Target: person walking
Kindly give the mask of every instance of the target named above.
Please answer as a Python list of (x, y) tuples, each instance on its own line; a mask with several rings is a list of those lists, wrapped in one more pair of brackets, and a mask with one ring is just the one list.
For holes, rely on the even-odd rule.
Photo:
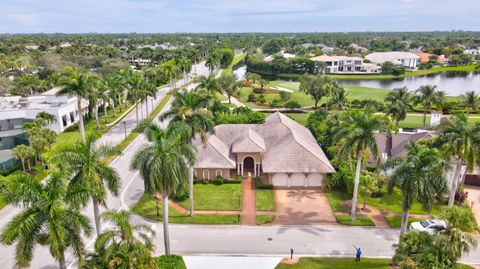
[(362, 253), (361, 248), (357, 248), (354, 244), (353, 247), (354, 247), (356, 251), (356, 255), (355, 262), (360, 262), (361, 255)]

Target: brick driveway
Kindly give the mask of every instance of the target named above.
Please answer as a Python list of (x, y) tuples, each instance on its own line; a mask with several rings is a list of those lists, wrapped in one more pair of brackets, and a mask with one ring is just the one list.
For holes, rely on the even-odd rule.
[(287, 189), (275, 189), (274, 194), (276, 206), (276, 220), (272, 224), (300, 225), (309, 224), (336, 224), (336, 220), (333, 212), (328, 202), (326, 195), (323, 191), (317, 189), (313, 190), (309, 189), (301, 189), (297, 190)]
[(478, 223), (480, 224), (480, 186), (475, 186), (465, 185), (464, 190), (464, 191), (468, 192), (468, 197), (467, 199), (471, 202), (469, 203), (473, 202), (473, 206), (472, 211), (474, 214)]

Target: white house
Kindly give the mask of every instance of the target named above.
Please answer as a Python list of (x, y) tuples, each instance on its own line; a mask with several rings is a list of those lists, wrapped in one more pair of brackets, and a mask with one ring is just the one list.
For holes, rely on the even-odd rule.
[(464, 50), (463, 54), (464, 52), (464, 54), (473, 55), (480, 55), (480, 48), (475, 48), (477, 49), (468, 49)]
[(420, 59), (420, 57), (414, 53), (406, 52), (375, 52), (365, 56), (365, 59), (369, 60), (372, 63), (376, 64), (381, 65), (386, 62), (391, 62), (395, 65), (403, 66), (410, 69), (416, 69)]
[(324, 73), (377, 73), (381, 70), (380, 66), (374, 64), (364, 63), (361, 57), (337, 56), (321, 55), (311, 58), (311, 60), (325, 63)]

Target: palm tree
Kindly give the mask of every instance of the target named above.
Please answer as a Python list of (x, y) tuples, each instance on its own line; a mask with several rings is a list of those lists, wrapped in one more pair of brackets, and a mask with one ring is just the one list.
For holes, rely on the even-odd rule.
[[(21, 144), (12, 149), (12, 156), (14, 156), (16, 158), (21, 160), (22, 166), (23, 171), (26, 172), (26, 161), (35, 156), (35, 150), (30, 146)], [(27, 163), (28, 165), (28, 170), (30, 170), (29, 164), (29, 160)]]
[(474, 91), (468, 91), (462, 96), (463, 98), (463, 104), (465, 107), (467, 111), (467, 118), (469, 117), (470, 113), (478, 110), (480, 106), (480, 96)]
[(39, 90), (40, 81), (38, 75), (36, 74), (23, 74), (15, 80), (14, 89), (13, 87), (12, 92), (13, 94), (17, 94), (23, 96), (27, 96), (28, 94), (32, 95)]
[(164, 62), (161, 67), (161, 68), (166, 76), (169, 78), (170, 82), (171, 89), (172, 91), (175, 87), (176, 89), (176, 78), (178, 70), (176, 63), (172, 60), (170, 60), (165, 62)]
[(219, 84), (219, 80), (217, 80), (213, 75), (209, 75), (207, 76), (202, 76), (198, 78), (198, 83), (199, 83), (197, 88), (201, 88), (206, 89), (208, 93), (212, 96), (217, 92), (221, 92), (221, 89)]
[(345, 90), (346, 89), (340, 88), (339, 89), (332, 91), (330, 100), (327, 103), (327, 108), (328, 110), (328, 106), (333, 106), (338, 108), (338, 109), (343, 111), (347, 105), (348, 102), (347, 97), (348, 95)]
[(331, 93), (339, 88), (337, 82), (329, 77), (322, 75), (311, 75), (305, 74), (300, 79), (300, 88), (299, 86), (300, 91), (312, 96), (314, 100), (314, 108), (316, 109), (320, 100), (325, 96), (331, 95)]
[(391, 117), (395, 123), (395, 127), (398, 129), (399, 122), (405, 119), (407, 115), (408, 110), (412, 109), (411, 103), (411, 98), (410, 93), (406, 87), (394, 89), (389, 92), (385, 98), (385, 103), (387, 103), (385, 113)]
[(85, 134), (83, 118), (82, 98), (87, 97), (90, 91), (94, 88), (95, 84), (95, 78), (88, 73), (79, 71), (73, 67), (67, 66), (64, 71), (65, 71), (60, 81), (61, 90), (57, 92), (57, 95), (73, 95), (77, 97), (77, 108), (79, 119), (79, 126), (82, 138), (85, 143)]
[(221, 55), (215, 50), (212, 51), (212, 52), (207, 55), (205, 65), (209, 68), (210, 74), (214, 74), (212, 73), (220, 66), (221, 60)]
[[(206, 109), (210, 99), (206, 96), (194, 91), (188, 91), (184, 90), (174, 93), (175, 100), (172, 103), (170, 110), (164, 113), (160, 116), (160, 120), (164, 121), (164, 120), (169, 119), (173, 122), (182, 122), (186, 124), (190, 131), (188, 137), (188, 142), (191, 147), (192, 141), (196, 134), (200, 134), (202, 141), (206, 141), (206, 134), (213, 132), (214, 123), (212, 113)], [(188, 178), (189, 176), (189, 211), (191, 217), (194, 213), (193, 184), (193, 164), (189, 169)]]
[(40, 128), (39, 136), (43, 137), (45, 140), (49, 150), (51, 150), (51, 145), (56, 141), (57, 133), (54, 131), (50, 129), (46, 128), (42, 128), (41, 130)]
[(375, 133), (381, 130), (385, 127), (385, 121), (382, 117), (374, 115), (370, 110), (360, 111), (356, 110), (347, 112), (344, 114), (343, 119), (337, 129), (334, 138), (340, 145), (338, 154), (339, 158), (349, 159), (353, 156), (357, 158), (355, 178), (351, 212), (351, 219), (355, 220), (356, 207), (357, 201), (359, 182), (362, 165), (362, 158), (364, 150), (369, 150), (374, 156), (378, 156), (378, 147), (375, 138)]
[(425, 85), (420, 87), (420, 88), (416, 90), (417, 95), (414, 96), (414, 105), (422, 104), (424, 112), (423, 121), (423, 126), (426, 127), (426, 118), (427, 112), (431, 110), (433, 105), (440, 102), (438, 94), (437, 87), (433, 85)]
[(189, 59), (185, 57), (178, 59), (177, 64), (179, 70), (183, 75), (185, 79), (185, 82), (188, 82), (188, 74), (191, 70), (191, 63)]
[(470, 234), (464, 232), (460, 229), (455, 227), (449, 227), (440, 233), (440, 237), (441, 235), (447, 238), (438, 242), (444, 243), (441, 246), (448, 252), (457, 260), (461, 258), (464, 253), (469, 253), (472, 248), (476, 248), (478, 243), (476, 239)]
[(190, 50), (189, 56), (188, 56), (193, 65), (195, 76), (197, 75), (197, 69), (196, 65), (198, 64), (201, 59), (201, 56), (198, 50), (194, 49)]
[(101, 234), (99, 205), (105, 205), (107, 196), (107, 190), (117, 197), (119, 193), (120, 178), (116, 170), (108, 166), (103, 160), (104, 158), (122, 153), (117, 148), (105, 145), (95, 145), (99, 137), (91, 132), (87, 137), (86, 141), (82, 143), (72, 143), (63, 145), (59, 147), (58, 152), (50, 159), (55, 163), (65, 164), (72, 172), (73, 176), (70, 182), (71, 186), (85, 186), (88, 191), (88, 197), (92, 199), (94, 212), (95, 224), (97, 235)]
[(439, 135), (437, 143), (446, 155), (452, 157), (456, 160), (455, 167), (455, 171), (452, 180), (451, 179), (450, 193), (448, 205), (453, 206), (458, 185), (458, 180), (460, 173), (462, 164), (465, 163), (467, 166), (467, 171), (472, 171), (477, 161), (477, 155), (480, 149), (480, 124), (476, 124), (472, 126), (468, 126), (468, 120), (466, 114), (455, 114), (447, 120), (442, 122), (438, 127)]
[(102, 218), (116, 227), (104, 232), (97, 237), (94, 247), (95, 253), (87, 255), (86, 263), (83, 268), (134, 268), (157, 268), (155, 262), (151, 254), (153, 250), (154, 246), (151, 240), (155, 233), (149, 226), (144, 224), (132, 225), (131, 222), (132, 212), (124, 211), (107, 211), (102, 214)]
[(222, 75), (218, 80), (219, 89), (227, 96), (230, 105), (231, 103), (231, 98), (232, 96), (236, 96), (239, 94), (240, 90), (240, 85), (237, 81), (234, 75)]
[(443, 159), (437, 149), (431, 148), (422, 148), (413, 142), (407, 146), (407, 155), (400, 159), (390, 159), (393, 167), (393, 172), (388, 183), (389, 192), (393, 191), (394, 187), (398, 187), (403, 192), (403, 198), (402, 207), (403, 211), (401, 231), (401, 236), (406, 232), (409, 218), (409, 212), (414, 201), (420, 201), (426, 210), (431, 210), (434, 200), (444, 194), (447, 190), (446, 182), (443, 176), (444, 169), (448, 166), (448, 162)]
[(57, 120), (57, 118), (53, 115), (47, 112), (43, 111), (41, 112), (40, 112), (36, 115), (36, 119), (40, 119), (44, 120), (46, 124), (51, 124), (56, 122)]
[(16, 243), (15, 258), (17, 267), (27, 267), (32, 259), (36, 245), (48, 246), (51, 254), (59, 264), (60, 269), (66, 269), (65, 251), (71, 252), (81, 261), (85, 253), (85, 246), (82, 240), (82, 233), (88, 237), (92, 234), (88, 218), (79, 212), (78, 202), (86, 189), (70, 189), (67, 182), (68, 174), (64, 171), (54, 171), (45, 183), (40, 182), (29, 175), (23, 173), (11, 177), (6, 186), (5, 198), (9, 203), (19, 206), (21, 210), (6, 226), (0, 235), (0, 239), (4, 244), (9, 245)]
[(188, 167), (193, 165), (195, 161), (195, 152), (184, 141), (184, 136), (188, 132), (185, 126), (181, 127), (182, 124), (169, 124), (167, 128), (163, 130), (160, 126), (150, 123), (146, 123), (139, 127), (151, 143), (145, 145), (139, 150), (135, 154), (130, 165), (132, 169), (138, 169), (144, 180), (145, 191), (150, 194), (156, 193), (160, 193), (163, 200), (163, 224), (165, 253), (170, 255), (170, 245), (168, 225), (168, 197), (176, 191), (185, 181), (187, 175)]
[(112, 101), (112, 103), (111, 101), (113, 113), (113, 117), (116, 117), (115, 112), (115, 101), (117, 98), (119, 107), (120, 112), (122, 112), (122, 108), (121, 103), (122, 103), (121, 98), (123, 94), (123, 90), (121, 87), (122, 81), (121, 76), (115, 75), (110, 75), (112, 74), (108, 75), (104, 82), (105, 84), (106, 89), (108, 89), (108, 93)]
[(142, 99), (144, 92), (145, 85), (145, 81), (142, 75), (143, 74), (136, 72), (138, 73), (133, 73), (127, 78), (128, 88), (128, 93), (127, 97), (130, 101), (131, 103), (135, 105), (136, 117), (136, 123), (138, 126), (139, 122), (138, 107), (138, 102)]
[(37, 133), (33, 135), (29, 135), (29, 141), (31, 146), (36, 152), (37, 157), (37, 161), (40, 163), (44, 163), (43, 162), (42, 154), (45, 148), (49, 143), (46, 138), (39, 133)]

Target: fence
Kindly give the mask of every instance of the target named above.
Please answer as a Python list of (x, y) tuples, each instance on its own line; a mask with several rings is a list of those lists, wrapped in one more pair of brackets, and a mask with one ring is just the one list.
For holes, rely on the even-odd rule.
[(1, 172), (5, 173), (10, 171), (16, 167), (19, 163), (19, 160), (15, 159), (16, 158), (12, 158), (10, 159), (5, 161), (1, 163), (0, 164), (0, 172)]

